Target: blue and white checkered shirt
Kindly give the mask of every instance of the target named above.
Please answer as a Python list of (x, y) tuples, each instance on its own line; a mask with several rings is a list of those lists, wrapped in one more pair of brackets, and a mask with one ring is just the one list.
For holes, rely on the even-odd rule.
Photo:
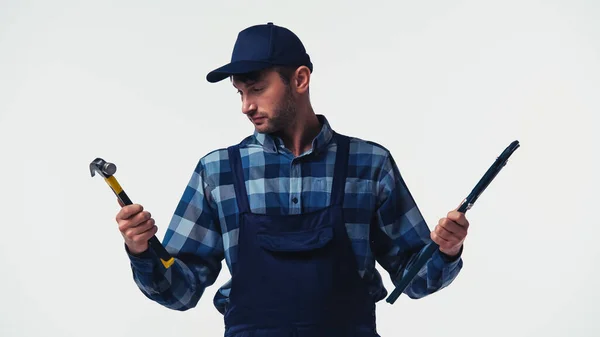
[[(164, 237), (163, 244), (177, 260), (171, 268), (165, 269), (151, 251), (135, 257), (129, 254), (135, 282), (146, 297), (168, 308), (176, 310), (185, 310), (195, 307), (207, 287), (213, 284), (221, 270), (224, 258), (230, 272), (237, 261), (238, 223), (238, 211), (227, 149), (218, 149), (201, 158), (196, 167), (177, 207)], [(387, 291), (375, 266), (376, 260), (388, 273), (395, 285), (422, 248), (430, 241), (430, 231), (408, 189), (389, 151), (381, 145), (351, 137), (348, 173), (345, 187), (344, 214), (347, 229), (359, 267), (357, 273), (368, 282), (370, 294), (376, 302), (386, 297)], [(312, 149), (295, 158), (280, 139), (256, 132), (242, 141), (240, 148), (251, 212), (265, 214), (298, 214), (329, 206), (337, 144), (332, 140), (333, 132), (326, 118), (319, 114), (323, 129), (314, 140)], [(423, 297), (450, 285), (462, 268), (461, 256), (451, 259), (438, 251), (404, 292), (411, 298)], [(213, 299), (215, 307), (223, 314), (227, 304), (231, 280), (218, 290)]]

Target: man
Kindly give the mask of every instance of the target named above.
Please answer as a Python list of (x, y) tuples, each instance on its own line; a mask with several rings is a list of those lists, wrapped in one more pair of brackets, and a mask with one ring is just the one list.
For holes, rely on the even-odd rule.
[(255, 132), (234, 146), (213, 151), (199, 160), (166, 232), (163, 243), (177, 261), (166, 271), (148, 245), (148, 239), (158, 231), (149, 212), (140, 205), (123, 206), (116, 218), (123, 236), (136, 283), (148, 298), (174, 310), (188, 310), (196, 305), (207, 287), (213, 284), (221, 269), (221, 263), (224, 258), (233, 278), (218, 290), (213, 300), (215, 307), (224, 315), (226, 336), (378, 336), (375, 326), (375, 304), (388, 294), (375, 267), (376, 260), (388, 273), (395, 284), (425, 246), (432, 239), (441, 247), (405, 291), (410, 298), (420, 298), (446, 287), (454, 280), (462, 266), (461, 253), (469, 224), (463, 213), (452, 211), (430, 232), (389, 151), (381, 145), (334, 132), (325, 116), (314, 113), (309, 98), (309, 84), (313, 66), (301, 40), (288, 29), (270, 23), (247, 28), (239, 33), (230, 63), (207, 74), (208, 82), (218, 82), (229, 77), (240, 96), (243, 112), (255, 126)]

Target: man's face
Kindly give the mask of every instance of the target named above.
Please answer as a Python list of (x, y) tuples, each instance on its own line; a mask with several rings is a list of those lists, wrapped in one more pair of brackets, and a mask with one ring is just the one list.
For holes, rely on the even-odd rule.
[(290, 86), (284, 83), (277, 72), (273, 70), (267, 70), (257, 76), (239, 77), (234, 76), (232, 83), (237, 90), (241, 97), (242, 105), (242, 111), (251, 121), (254, 125), (256, 130), (261, 133), (272, 133), (280, 131), (292, 124), (296, 116), (296, 107), (294, 98)]

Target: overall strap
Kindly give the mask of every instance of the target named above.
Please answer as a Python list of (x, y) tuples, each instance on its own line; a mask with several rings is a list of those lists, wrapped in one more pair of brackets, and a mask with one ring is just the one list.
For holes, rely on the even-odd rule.
[(233, 182), (235, 190), (236, 198), (240, 214), (241, 213), (250, 213), (250, 210), (248, 196), (246, 188), (241, 157), (239, 145), (237, 145), (228, 147), (229, 160), (233, 177)]
[(343, 205), (345, 190), (345, 186), (347, 174), (349, 153), (349, 148), (350, 138), (346, 136), (335, 133), (334, 136), (337, 142), (336, 159), (334, 169), (331, 200), (333, 205)]

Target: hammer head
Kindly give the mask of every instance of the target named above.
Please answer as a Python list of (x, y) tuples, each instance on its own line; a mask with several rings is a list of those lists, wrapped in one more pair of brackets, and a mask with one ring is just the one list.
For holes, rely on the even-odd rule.
[(100, 158), (96, 158), (89, 164), (91, 176), (94, 177), (95, 173), (98, 172), (98, 174), (105, 178), (112, 176), (116, 171), (116, 167), (113, 163), (107, 162), (104, 159)]

